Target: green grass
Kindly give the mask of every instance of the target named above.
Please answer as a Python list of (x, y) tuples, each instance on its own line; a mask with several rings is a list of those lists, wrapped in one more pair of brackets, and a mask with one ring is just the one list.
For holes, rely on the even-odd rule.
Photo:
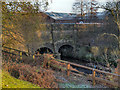
[(40, 88), (40, 87), (29, 82), (17, 79), (13, 77), (7, 72), (3, 70), (2, 73), (2, 88)]

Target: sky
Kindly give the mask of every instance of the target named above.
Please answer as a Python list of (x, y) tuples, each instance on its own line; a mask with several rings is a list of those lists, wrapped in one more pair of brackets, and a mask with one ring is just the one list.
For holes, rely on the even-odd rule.
[[(49, 3), (49, 8), (48, 12), (57, 12), (70, 13), (72, 12), (72, 7), (73, 3), (77, 0), (48, 0), (50, 4)], [(95, 0), (98, 1), (100, 3), (104, 3), (108, 1), (111, 1), (109, 0)], [(102, 9), (99, 9), (99, 11), (102, 11)]]

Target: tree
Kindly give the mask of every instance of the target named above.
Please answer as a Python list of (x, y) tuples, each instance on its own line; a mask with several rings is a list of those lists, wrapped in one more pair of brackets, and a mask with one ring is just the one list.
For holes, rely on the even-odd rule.
[(15, 46), (13, 45), (20, 43), (18, 44), (23, 43), (24, 39), (23, 41), (22, 35), (18, 30), (16, 26), (14, 26), (15, 22), (16, 22), (15, 13), (17, 10), (18, 9), (13, 6), (13, 3), (8, 3), (2, 2), (2, 46)]
[(96, 15), (96, 13), (98, 9), (98, 4), (95, 0), (91, 0), (90, 5), (90, 10), (91, 16), (94, 15)]
[(111, 2), (107, 2), (106, 4), (101, 6), (101, 8), (105, 9), (106, 10), (112, 15), (113, 19), (113, 20), (116, 24), (118, 28), (118, 35), (114, 34), (112, 34), (104, 33), (103, 36), (105, 35), (109, 35), (115, 37), (118, 41), (118, 47), (120, 51), (120, 1), (118, 0), (115, 1)]
[(77, 0), (77, 1), (73, 3), (72, 10), (74, 12), (81, 15), (82, 16), (83, 16), (88, 13), (92, 14), (90, 15), (93, 16), (91, 15), (96, 15), (96, 13), (98, 9), (97, 10), (98, 5), (97, 7), (98, 3), (94, 0), (89, 1), (83, 0)]
[(48, 0), (41, 0), (43, 1), (39, 3), (40, 9), (43, 11), (47, 11), (48, 10), (48, 6), (49, 6)]
[[(107, 42), (108, 45), (108, 41), (109, 43), (110, 41), (109, 45), (110, 46), (106, 45), (107, 46), (101, 45), (104, 46), (104, 50), (103, 55), (100, 55), (104, 57), (102, 59), (104, 60), (104, 58), (106, 62), (109, 68), (110, 67), (111, 69), (110, 64), (114, 64), (116, 66), (117, 63), (116, 62), (117, 59), (120, 58), (120, 1), (118, 0), (115, 1), (110, 2), (106, 2), (106, 4), (100, 6), (100, 8), (105, 9), (106, 11), (107, 16), (105, 17), (107, 17), (106, 20), (107, 18), (106, 22), (107, 22), (105, 26), (106, 26), (104, 30), (106, 29), (108, 31), (104, 31), (105, 33), (102, 32), (102, 34), (100, 34), (99, 41), (102, 40), (104, 40), (104, 42)], [(111, 28), (112, 27), (114, 28)]]
[(79, 0), (81, 1), (75, 1), (77, 2), (73, 3), (73, 8), (72, 6), (73, 12), (74, 12), (81, 15), (82, 16), (86, 13), (84, 12), (85, 10), (84, 11), (85, 7), (85, 2), (84, 4), (83, 0)]
[(40, 25), (37, 25), (41, 23), (42, 23), (44, 18), (42, 16), (38, 15), (40, 11), (39, 6), (40, 5), (35, 6), (36, 2), (34, 4), (29, 2), (2, 2), (2, 46), (14, 47), (15, 48), (21, 46), (26, 47), (27, 43), (31, 41), (29, 40), (33, 40), (35, 30), (39, 30)]

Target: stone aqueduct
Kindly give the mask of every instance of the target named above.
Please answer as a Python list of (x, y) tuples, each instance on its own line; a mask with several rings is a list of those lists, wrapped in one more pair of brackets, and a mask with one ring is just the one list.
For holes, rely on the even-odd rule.
[[(85, 24), (52, 24), (48, 26), (46, 25), (47, 28), (44, 30), (43, 30), (40, 32), (41, 34), (40, 38), (43, 38), (41, 39), (37, 38), (40, 40), (35, 40), (30, 43), (29, 44), (29, 48), (31, 53), (35, 53), (38, 50), (44, 50), (42, 51), (40, 52), (44, 52), (47, 48), (48, 50), (48, 51), (59, 55), (60, 51), (61, 48), (64, 47), (73, 48), (71, 52), (70, 50), (68, 53), (72, 53), (76, 52), (77, 54), (77, 49), (82, 46), (92, 46), (101, 45), (97, 43), (96, 42), (96, 37), (98, 37), (98, 35), (104, 31), (105, 27), (103, 23), (85, 23), (87, 24), (83, 23)], [(36, 35), (39, 34), (38, 32)]]

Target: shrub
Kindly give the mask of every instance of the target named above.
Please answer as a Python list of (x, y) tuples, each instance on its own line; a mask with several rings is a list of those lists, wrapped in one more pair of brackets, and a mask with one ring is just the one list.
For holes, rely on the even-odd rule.
[[(9, 56), (7, 58), (6, 56), (3, 60), (3, 68), (10, 72), (10, 74), (16, 78), (27, 81), (32, 82), (32, 83), (40, 86), (40, 87), (47, 88), (57, 88), (58, 86), (56, 82), (56, 80), (57, 80), (53, 74), (55, 73), (51, 70), (47, 69), (41, 67), (40, 65), (36, 66), (34, 64), (33, 65), (31, 60), (31, 62), (28, 63), (30, 64), (25, 64), (24, 61), (18, 62), (12, 60), (13, 58)], [(34, 62), (34, 59), (33, 61)]]
[(99, 48), (97, 46), (93, 46), (92, 48), (91, 46), (91, 52), (92, 52), (94, 56), (98, 56), (99, 54)]
[(32, 84), (37, 84), (41, 87), (50, 88), (57, 88), (58, 87), (56, 81), (55, 83), (56, 79), (53, 74), (54, 72), (51, 70), (47, 70), (41, 67), (39, 67), (39, 70), (37, 73), (36, 70), (38, 70), (38, 68), (37, 67), (33, 67), (29, 65), (25, 64), (16, 64), (18, 63), (14, 64), (13, 65), (9, 67), (9, 71), (11, 75), (22, 80), (28, 81), (34, 83)]

